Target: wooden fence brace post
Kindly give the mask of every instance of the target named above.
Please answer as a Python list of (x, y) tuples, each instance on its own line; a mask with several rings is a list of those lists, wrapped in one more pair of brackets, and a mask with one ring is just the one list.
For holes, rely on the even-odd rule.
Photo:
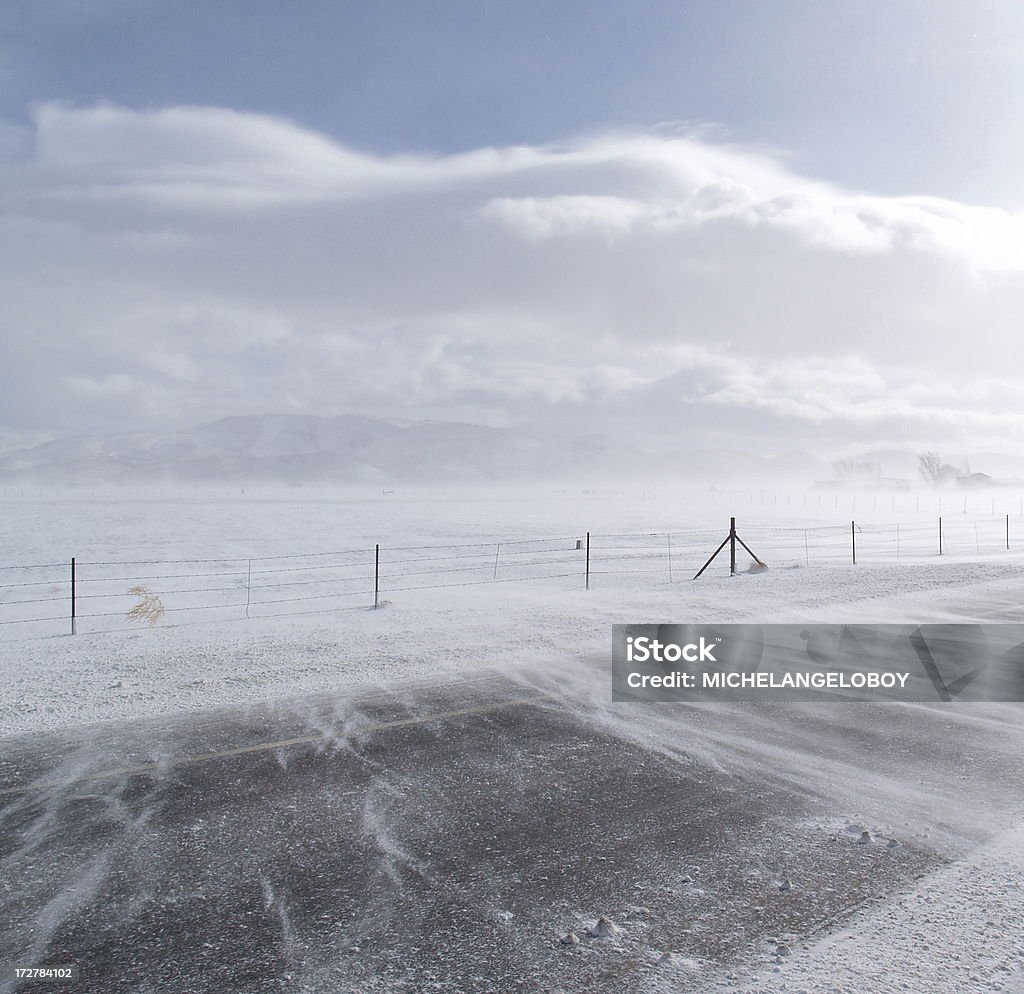
[(729, 535), (730, 545), (730, 576), (736, 575), (736, 517), (730, 517), (730, 531)]

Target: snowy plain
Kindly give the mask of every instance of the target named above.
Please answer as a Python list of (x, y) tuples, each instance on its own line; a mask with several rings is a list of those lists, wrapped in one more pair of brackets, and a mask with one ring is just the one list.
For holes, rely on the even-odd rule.
[[(240, 562), (276, 556), (314, 596), (243, 613), (238, 583), (210, 611), (205, 588), (174, 610), (152, 625), (125, 617), (126, 590), (110, 594), (118, 610), (93, 618), (85, 598), (75, 637), (63, 620), (44, 630), (20, 622), (17, 587), (0, 588), (0, 640), (0, 735), (72, 730), (86, 736), (95, 724), (255, 705), (327, 692), (342, 695), (492, 674), (562, 697), (566, 706), (624, 738), (671, 756), (684, 752), (721, 769), (753, 767), (817, 793), (880, 835), (891, 834), (928, 848), (948, 864), (909, 890), (859, 910), (833, 934), (794, 937), (753, 954), (748, 969), (702, 967), (701, 983), (670, 969), (651, 974), (649, 990), (874, 991), (1020, 991), (1024, 960), (1018, 925), (1024, 914), (1024, 804), (1014, 785), (972, 772), (965, 754), (963, 778), (948, 784), (930, 782), (928, 750), (965, 740), (1007, 758), (1024, 752), (1024, 725), (1017, 705), (934, 706), (934, 738), (915, 744), (891, 771), (833, 754), (832, 731), (848, 741), (891, 723), (898, 744), (903, 721), (933, 723), (922, 705), (710, 709), (707, 726), (681, 727), (677, 711), (611, 706), (604, 668), (612, 623), (728, 621), (1023, 622), (1024, 527), (1018, 494), (826, 495), (802, 492), (559, 491), (537, 488), (510, 492), (423, 491), (404, 493), (283, 491), (140, 493), (6, 491), (2, 498), (2, 565), (21, 582), (31, 582), (20, 567), (55, 563), (54, 597), (63, 597), (67, 560), (77, 557), (82, 595), (94, 584), (197, 575), (192, 561)], [(734, 578), (723, 556), (697, 581), (691, 577), (724, 537), (733, 514), (740, 534), (770, 567), (751, 572), (745, 555)], [(427, 561), (419, 580), (398, 582), (399, 559), (392, 557), (376, 611), (366, 553), (377, 544)], [(360, 570), (321, 579), (314, 556), (358, 550)], [(585, 588), (583, 548), (588, 531), (593, 545), (591, 587)], [(941, 557), (932, 546), (938, 515), (944, 516), (947, 544)], [(516, 560), (515, 542), (528, 542), (529, 555)], [(670, 572), (667, 536), (677, 542)]]
[[(892, 622), (972, 618), (1014, 584), (1024, 560), (1024, 521), (1017, 493), (896, 495), (640, 490), (628, 492), (536, 489), (389, 492), (372, 490), (44, 491), (11, 489), (0, 495), (0, 668), (0, 731), (6, 735), (98, 721), (206, 708), (494, 667), (513, 668), (608, 652), (610, 626), (616, 623), (797, 620)], [(727, 549), (699, 580), (691, 579), (729, 531), (729, 517), (737, 516), (739, 534), (770, 567), (765, 574), (729, 578)], [(127, 617), (139, 598), (128, 591), (141, 582), (160, 595), (167, 612), (155, 626)], [(77, 559), (77, 636), (69, 636), (69, 561)], [(374, 610), (374, 549), (381, 544), (379, 610)], [(943, 610), (929, 601), (940, 591), (956, 591), (956, 602)], [(936, 555), (936, 521), (944, 514), (944, 556)], [(586, 590), (586, 533), (592, 544), (590, 589)], [(752, 559), (742, 552), (737, 568), (747, 571)]]

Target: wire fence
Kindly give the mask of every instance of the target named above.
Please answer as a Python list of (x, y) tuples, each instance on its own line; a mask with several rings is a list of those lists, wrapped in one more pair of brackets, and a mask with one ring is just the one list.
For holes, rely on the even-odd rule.
[[(386, 546), (266, 557), (88, 561), (79, 559), (28, 565), (0, 565), (0, 641), (74, 633), (93, 633), (123, 629), (140, 619), (167, 625), (332, 613), (381, 606), (394, 596), (458, 588), (525, 583), (566, 590), (627, 583), (663, 584), (691, 580), (728, 535), (727, 529), (694, 529), (659, 532), (594, 533), (442, 545)], [(758, 527), (742, 536), (757, 558), (773, 566), (881, 563), (935, 556), (981, 556), (1007, 552), (1013, 537), (1009, 515), (884, 524), (851, 522), (839, 525)]]

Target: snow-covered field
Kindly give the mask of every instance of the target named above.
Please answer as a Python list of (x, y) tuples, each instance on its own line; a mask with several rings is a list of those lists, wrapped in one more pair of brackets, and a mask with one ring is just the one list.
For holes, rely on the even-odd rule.
[[(785, 937), (786, 955), (767, 947), (742, 971), (719, 975), (715, 983), (730, 989), (776, 992), (1021, 991), (1024, 970), (1018, 924), (1024, 912), (1020, 799), (996, 775), (972, 772), (973, 753), (1011, 757), (1024, 752), (1024, 725), (1017, 705), (877, 706), (709, 709), (707, 721), (680, 725), (677, 711), (611, 705), (604, 676), (612, 623), (799, 620), (831, 622), (1023, 621), (1024, 527), (1017, 494), (944, 497), (945, 555), (931, 546), (939, 512), (937, 494), (863, 495), (545, 491), (504, 493), (240, 493), (116, 495), (6, 493), (2, 508), (3, 583), (28, 582), (25, 566), (54, 563), (60, 575), (28, 589), (63, 588), (66, 560), (77, 557), (82, 608), (77, 635), (13, 623), (0, 628), (0, 727), (4, 736), (85, 727), (96, 722), (291, 701), (327, 691), (347, 695), (494, 670), (526, 686), (564, 695), (566, 707), (670, 757), (686, 752), (713, 767), (756, 768), (807, 790), (879, 832), (895, 833), (953, 863), (908, 891), (864, 908), (836, 934)], [(257, 598), (249, 569), (221, 607), (208, 608), (210, 591), (200, 586), (194, 601), (175, 602), (174, 580), (216, 570), (191, 560), (250, 561), (288, 573), (307, 592), (276, 607)], [(154, 625), (127, 620), (124, 589), (109, 615), (90, 611), (89, 584), (128, 584), (141, 577), (164, 593), (168, 612)], [(690, 578), (727, 532), (729, 515), (737, 515), (740, 534), (771, 567), (730, 577), (723, 557), (699, 581)], [(342, 570), (380, 542), (386, 554), (379, 610), (373, 610), (372, 570), (319, 578), (317, 555), (330, 552), (331, 569)], [(930, 752), (945, 742), (976, 744), (970, 754), (942, 756), (943, 767), (965, 771), (955, 782), (932, 782)], [(399, 582), (400, 553), (424, 561), (420, 580)], [(894, 729), (892, 769), (875, 767), (889, 721)], [(845, 742), (871, 742), (862, 755), (837, 755), (830, 728)], [(0, 587), (0, 621), (16, 618), (18, 596)], [(592, 533), (592, 586), (585, 590), (582, 540)], [(649, 989), (677, 990), (665, 970)], [(932, 729), (919, 740), (906, 737), (910, 727)], [(248, 619), (238, 595), (250, 596)], [(860, 542), (853, 565), (850, 540)]]
[[(402, 492), (312, 491), (175, 493), (8, 492), (3, 500), (0, 569), (0, 728), (6, 734), (262, 700), (496, 666), (504, 668), (607, 652), (612, 623), (801, 620), (923, 621), (928, 617), (1016, 620), (1011, 593), (1024, 561), (1024, 528), (1018, 495), (896, 495), (559, 491), (535, 490)], [(724, 537), (735, 514), (740, 535), (771, 568), (765, 573), (729, 578), (727, 552), (696, 582), (692, 577)], [(127, 617), (140, 598), (128, 591), (141, 583), (159, 595), (166, 614), (154, 625)], [(70, 637), (69, 560), (76, 557), (78, 634)], [(937, 556), (936, 526), (940, 500), (944, 500), (944, 556)], [(374, 546), (381, 543), (379, 611), (374, 604)], [(586, 532), (591, 532), (591, 589), (585, 589)], [(1006, 598), (1009, 617), (991, 618), (991, 604)], [(745, 572), (751, 559), (741, 552), (738, 568)], [(1005, 549), (1007, 522), (1015, 548)]]

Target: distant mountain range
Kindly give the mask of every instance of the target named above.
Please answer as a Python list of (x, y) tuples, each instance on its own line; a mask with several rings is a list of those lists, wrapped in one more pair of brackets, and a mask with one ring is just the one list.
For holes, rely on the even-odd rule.
[(90, 482), (126, 483), (216, 481), (334, 482), (339, 483), (479, 482), (525, 480), (626, 480), (683, 479), (723, 485), (738, 479), (773, 482), (785, 479), (807, 483), (827, 472), (827, 465), (797, 452), (773, 459), (719, 450), (652, 455), (625, 444), (597, 436), (571, 436), (444, 422), (401, 422), (357, 416), (260, 415), (231, 417), (173, 433), (70, 437), (0, 454), (1, 479), (56, 484)]

